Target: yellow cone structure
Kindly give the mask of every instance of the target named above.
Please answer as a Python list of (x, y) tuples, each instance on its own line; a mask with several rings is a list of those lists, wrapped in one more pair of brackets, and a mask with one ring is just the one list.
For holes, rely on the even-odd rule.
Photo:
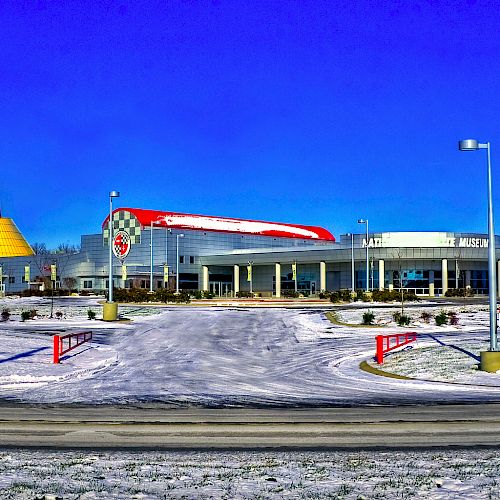
[(28, 256), (34, 255), (34, 252), (15, 224), (12, 219), (0, 217), (0, 257), (5, 257)]

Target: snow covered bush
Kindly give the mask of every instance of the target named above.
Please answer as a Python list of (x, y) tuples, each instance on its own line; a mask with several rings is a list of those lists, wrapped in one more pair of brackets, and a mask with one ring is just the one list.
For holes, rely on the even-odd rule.
[(422, 312), (420, 317), (422, 321), (423, 321), (426, 323), (430, 323), (430, 321), (433, 317), (434, 316), (430, 313), (426, 311)]
[(411, 320), (410, 316), (403, 314), (402, 315), (400, 311), (393, 313), (393, 318), (396, 323), (400, 326), (407, 326), (410, 324)]
[(373, 323), (375, 316), (373, 312), (369, 310), (368, 312), (363, 313), (363, 319), (362, 324), (365, 325), (373, 325)]
[(9, 320), (10, 316), (10, 310), (8, 308), (4, 308), (2, 311), (1, 315), (1, 319), (2, 321), (6, 321)]
[(441, 311), (435, 318), (436, 325), (439, 326), (445, 325), (448, 324), (448, 316), (446, 312), (445, 311)]
[(454, 326), (458, 325), (459, 320), (458, 316), (456, 312), (450, 312), (448, 313), (449, 323), (450, 325), (454, 325)]

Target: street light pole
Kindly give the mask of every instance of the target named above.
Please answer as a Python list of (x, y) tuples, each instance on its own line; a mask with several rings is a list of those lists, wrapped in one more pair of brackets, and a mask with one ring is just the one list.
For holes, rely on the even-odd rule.
[(150, 293), (153, 293), (153, 221), (151, 221), (150, 226), (150, 289)]
[(117, 198), (121, 194), (117, 191), (111, 191), (109, 194), (110, 207), (110, 211), (108, 225), (108, 232), (109, 254), (109, 280), (108, 284), (109, 286), (108, 299), (108, 303), (113, 303), (113, 279), (112, 258), (113, 254), (112, 249), (113, 242), (114, 226), (112, 218), (112, 204), (113, 198)]
[(488, 267), (489, 285), (490, 347), (489, 351), (495, 353), (493, 356), (488, 353), (481, 352), (481, 369), (488, 371), (497, 371), (500, 367), (500, 357), (498, 354), (497, 331), (497, 293), (495, 260), (496, 260), (493, 210), (492, 191), (491, 157), (490, 152), (490, 143), (480, 143), (476, 140), (471, 139), (459, 141), (459, 150), (464, 151), (472, 151), (480, 149), (487, 149), (487, 173), (488, 205)]
[(367, 225), (366, 226), (366, 291), (368, 292), (370, 288), (369, 285), (369, 223), (368, 219), (360, 219), (359, 218), (358, 223)]
[(350, 234), (351, 238), (351, 292), (355, 292), (355, 272), (354, 251), (354, 234), (352, 233)]
[[(168, 234), (171, 233), (171, 229), (170, 228), (166, 228), (165, 239), (165, 265), (168, 269)], [(169, 289), (169, 283), (168, 272), (167, 274), (165, 284), (165, 289)]]
[(184, 236), (184, 234), (177, 234), (176, 237), (176, 294), (179, 294), (179, 238), (185, 237)]

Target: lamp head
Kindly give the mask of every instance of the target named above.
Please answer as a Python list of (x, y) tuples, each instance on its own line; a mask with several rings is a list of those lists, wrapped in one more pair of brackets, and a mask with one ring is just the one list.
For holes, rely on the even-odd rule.
[(119, 195), (121, 194), (117, 191), (111, 191), (109, 194), (110, 198), (113, 198), (121, 196)]
[(365, 224), (367, 221), (368, 220), (362, 219), (358, 219), (358, 220), (357, 222), (361, 224)]
[(468, 139), (466, 140), (462, 140), (458, 143), (460, 152), (461, 151), (473, 151), (479, 149), (479, 144), (477, 140), (472, 139)]

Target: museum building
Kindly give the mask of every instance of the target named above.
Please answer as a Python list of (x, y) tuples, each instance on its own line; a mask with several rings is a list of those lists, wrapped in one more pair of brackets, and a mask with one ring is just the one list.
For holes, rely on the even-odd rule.
[[(129, 208), (119, 208), (113, 211), (112, 221), (113, 279), (115, 287), (155, 289), (167, 287), (174, 290), (207, 290), (218, 296), (233, 296), (240, 291), (249, 291), (266, 296), (280, 297), (287, 290), (297, 290), (305, 294), (315, 295), (324, 290), (355, 289), (407, 289), (424, 296), (439, 296), (454, 288), (470, 288), (477, 294), (488, 294), (487, 235), (481, 234), (438, 232), (388, 232), (365, 234), (341, 235), (338, 241), (328, 230), (321, 227)], [(101, 292), (109, 287), (109, 216), (104, 220), (100, 233), (81, 236), (81, 251), (75, 254), (4, 258), (0, 263), (2, 287), (6, 293), (16, 293), (28, 288), (42, 287), (54, 264), (57, 268), (56, 279), (58, 286)]]

